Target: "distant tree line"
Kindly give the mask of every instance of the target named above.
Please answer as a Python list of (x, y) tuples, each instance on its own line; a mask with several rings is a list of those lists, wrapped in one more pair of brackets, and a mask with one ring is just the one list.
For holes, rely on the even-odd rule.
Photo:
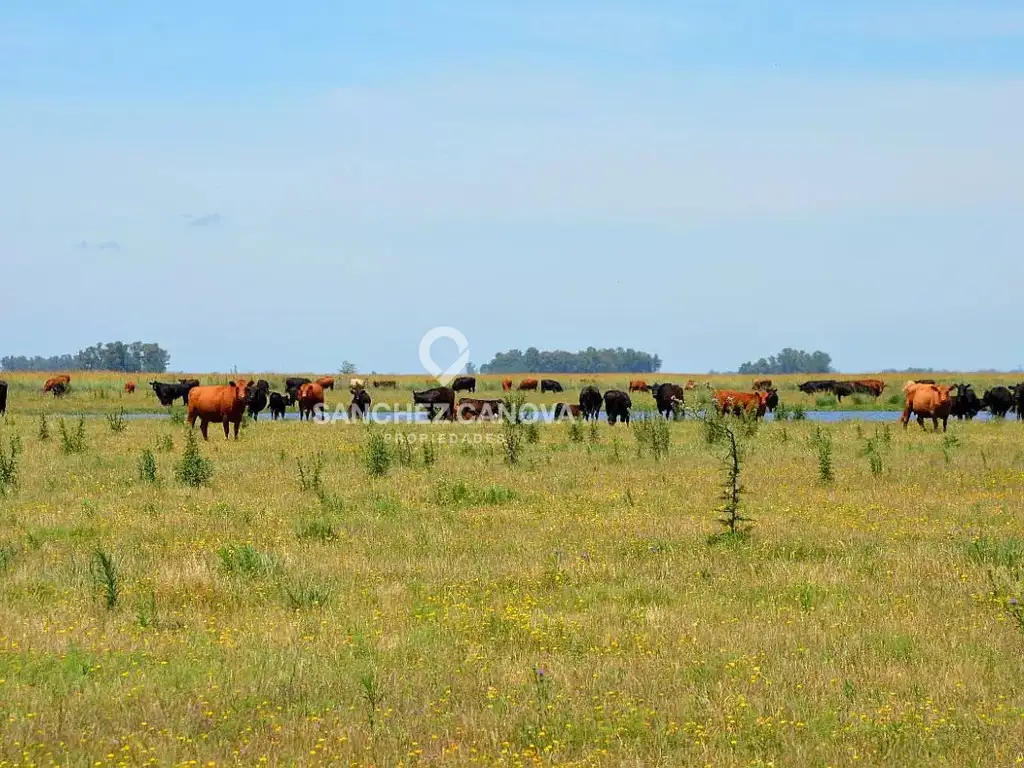
[(565, 373), (653, 373), (661, 370), (662, 362), (658, 356), (632, 349), (614, 348), (599, 349), (592, 347), (576, 352), (560, 350), (542, 351), (530, 346), (524, 353), (518, 349), (497, 353), (491, 361), (480, 366), (480, 372), (486, 374), (540, 372)]
[(0, 368), (6, 371), (60, 371), (73, 370), (114, 371), (130, 373), (164, 373), (170, 361), (170, 354), (155, 343), (145, 343), (138, 341), (127, 344), (119, 341), (98, 344), (81, 350), (74, 355), (64, 354), (50, 357), (34, 356), (7, 356), (0, 358)]
[(811, 353), (801, 350), (787, 348), (768, 358), (761, 358), (755, 362), (745, 362), (739, 368), (737, 373), (746, 375), (757, 374), (823, 373), (833, 372), (831, 356), (825, 352), (817, 351)]

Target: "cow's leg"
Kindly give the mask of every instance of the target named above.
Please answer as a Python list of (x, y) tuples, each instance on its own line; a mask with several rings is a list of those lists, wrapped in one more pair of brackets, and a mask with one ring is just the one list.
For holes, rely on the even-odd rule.
[(208, 440), (208, 425), (209, 423), (207, 419), (201, 417), (200, 426), (201, 431), (204, 441)]
[(948, 416), (944, 416), (942, 419), (943, 425), (943, 432), (947, 432), (947, 428)]
[(925, 429), (924, 418), (924, 416), (919, 414), (917, 417), (917, 421), (922, 429), (923, 430)]
[(237, 440), (239, 439), (239, 430), (241, 422), (240, 420), (234, 422), (234, 439)]
[(230, 438), (230, 431), (229, 433), (231, 423), (226, 417), (222, 423), (225, 436), (226, 440)]

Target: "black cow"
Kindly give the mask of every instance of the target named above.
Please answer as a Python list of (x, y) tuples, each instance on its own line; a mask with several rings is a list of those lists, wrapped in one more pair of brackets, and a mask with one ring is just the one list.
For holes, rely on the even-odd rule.
[(271, 387), (268, 381), (264, 379), (259, 379), (256, 383), (255, 388), (263, 391), (269, 395)]
[(265, 389), (258, 384), (246, 388), (246, 407), (249, 415), (254, 421), (258, 421), (258, 414), (262, 411), (267, 408), (269, 398), (268, 393), (269, 385)]
[(564, 391), (563, 387), (558, 381), (551, 379), (541, 379), (540, 385), (541, 389), (541, 393), (552, 392), (560, 393)]
[(833, 383), (832, 391), (835, 395), (839, 403), (841, 403), (843, 397), (850, 396), (855, 393), (855, 389), (851, 382), (841, 382), (837, 381)]
[(652, 384), (650, 390), (655, 400), (658, 412), (668, 418), (674, 418), (679, 414), (684, 403), (684, 390), (681, 386), (670, 383)]
[(454, 379), (451, 386), (452, 392), (467, 391), (475, 394), (476, 382), (476, 378), (472, 376), (459, 376)]
[(289, 397), (276, 392), (271, 392), (268, 397), (270, 410), (273, 420), (284, 418), (287, 406), (289, 405)]
[(1012, 392), (1014, 397), (1014, 405), (1017, 415), (1017, 420), (1024, 420), (1024, 383), (1019, 383), (1012, 388)]
[(997, 386), (985, 392), (981, 400), (983, 407), (989, 410), (993, 416), (1004, 417), (1013, 408), (1015, 400), (1013, 393), (1005, 386)]
[(615, 425), (619, 419), (628, 425), (630, 419), (631, 399), (627, 393), (620, 390), (610, 390), (605, 392), (604, 399), (606, 413), (609, 424)]
[(779, 397), (777, 389), (772, 388), (768, 390), (769, 395), (766, 402), (766, 412), (774, 413), (779, 404)]
[(297, 391), (302, 384), (311, 383), (311, 379), (299, 377), (285, 378), (285, 390), (293, 390)]
[(428, 405), (428, 418), (433, 422), (439, 415), (442, 419), (455, 420), (455, 394), (453, 390), (447, 387), (437, 387), (418, 392), (413, 392), (413, 404)]
[(349, 420), (363, 420), (368, 418), (371, 404), (371, 397), (365, 389), (360, 389), (354, 393), (348, 409)]
[(0, 415), (3, 415), (6, 411), (8, 388), (7, 382), (0, 380)]
[(951, 396), (951, 408), (950, 415), (955, 417), (959, 420), (965, 419), (970, 420), (974, 418), (984, 407), (980, 399), (974, 391), (971, 384), (965, 383), (954, 385), (958, 393)]
[(581, 391), (579, 397), (579, 404), (581, 412), (586, 420), (596, 419), (600, 413), (602, 402), (602, 396), (600, 391), (594, 386), (586, 386)]
[(173, 404), (176, 399), (181, 398), (183, 405), (187, 405), (188, 394), (194, 385), (188, 384), (174, 384), (151, 381), (150, 385), (162, 406), (169, 406)]
[(187, 379), (182, 378), (178, 380), (180, 385), (191, 387), (200, 386), (200, 381), (197, 379)]
[(807, 394), (812, 394), (818, 392), (833, 392), (836, 384), (836, 380), (810, 380), (799, 385), (798, 389)]

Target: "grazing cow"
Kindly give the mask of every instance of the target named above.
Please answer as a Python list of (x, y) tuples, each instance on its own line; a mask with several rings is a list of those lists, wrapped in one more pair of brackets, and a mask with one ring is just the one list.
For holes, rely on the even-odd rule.
[(567, 418), (578, 419), (582, 413), (579, 405), (563, 403), (557, 403), (554, 412), (554, 420), (559, 421)]
[(875, 379), (865, 379), (863, 380), (857, 380), (849, 382), (855, 392), (862, 394), (869, 394), (877, 398), (884, 390), (886, 385), (883, 381)]
[(129, 381), (124, 384), (124, 392), (127, 394), (134, 394), (136, 389), (136, 383), (133, 381)]
[(812, 394), (818, 392), (833, 392), (836, 383), (835, 380), (810, 380), (799, 385), (798, 389), (807, 394)]
[(354, 393), (348, 409), (349, 420), (365, 420), (369, 415), (371, 403), (371, 397), (365, 388)]
[(629, 392), (642, 391), (650, 391), (650, 388), (646, 381), (641, 379), (630, 379), (628, 387)]
[(65, 392), (70, 381), (70, 377), (65, 375), (60, 375), (46, 380), (43, 387), (43, 392), (53, 392), (58, 385), (64, 385), (63, 388)]
[(195, 387), (191, 385), (163, 383), (154, 381), (149, 383), (162, 406), (169, 406), (173, 404), (176, 399), (181, 398), (184, 405), (188, 404), (189, 391)]
[(374, 388), (397, 388), (397, 384), (396, 380), (375, 380), (371, 383)]
[(764, 378), (753, 381), (753, 389), (756, 393), (756, 391), (770, 391), (773, 387), (773, 383), (771, 379)]
[(200, 386), (200, 380), (192, 378), (194, 379), (179, 378), (179, 384), (189, 387), (193, 387)]
[(512, 378), (504, 378), (502, 381), (502, 391), (511, 391), (513, 384)]
[(229, 438), (229, 425), (234, 425), (234, 438), (238, 439), (240, 426), (245, 409), (248, 389), (254, 385), (252, 381), (230, 381), (227, 386), (200, 386), (190, 387), (188, 391), (188, 408), (187, 421), (190, 427), (194, 427), (195, 421), (199, 418), (201, 430), (204, 440), (208, 440), (208, 424), (213, 423), (222, 423), (225, 437)]
[[(323, 387), (315, 382), (312, 382), (301, 385), (297, 394), (297, 400), (299, 408), (300, 421), (307, 419), (312, 420), (316, 414), (319, 419), (323, 419), (323, 414), (322, 410), (325, 400)], [(317, 414), (317, 406), (320, 406), (320, 410)]]
[(586, 420), (596, 419), (600, 413), (602, 402), (602, 396), (600, 391), (594, 386), (586, 386), (581, 391), (579, 397), (579, 404), (580, 410)]
[(316, 383), (320, 385), (323, 389), (328, 390), (328, 389), (333, 391), (335, 382), (334, 378), (329, 376), (324, 376), (326, 377), (321, 377), (316, 380)]
[(254, 421), (258, 421), (258, 414), (262, 411), (267, 408), (269, 397), (268, 392), (269, 384), (267, 388), (262, 387), (259, 382), (254, 386), (247, 387), (247, 400), (246, 402), (248, 414)]
[(458, 420), (469, 420), (482, 419), (486, 420), (499, 418), (503, 404), (502, 399), (480, 399), (463, 397), (459, 399), (456, 410)]
[(657, 406), (658, 413), (668, 418), (675, 418), (679, 415), (684, 404), (684, 390), (681, 386), (671, 383), (651, 384), (651, 391)]
[(627, 393), (620, 390), (607, 390), (604, 395), (604, 401), (606, 413), (609, 424), (614, 425), (620, 420), (627, 425), (630, 420), (631, 399)]
[(1013, 408), (1015, 400), (1013, 393), (1005, 386), (997, 386), (985, 392), (981, 400), (983, 407), (989, 410), (993, 416), (1004, 417)]
[(438, 416), (443, 419), (453, 421), (455, 417), (455, 394), (453, 390), (447, 387), (437, 387), (413, 393), (413, 403), (428, 406), (428, 419), (433, 422)]
[(852, 395), (856, 392), (853, 386), (850, 382), (841, 382), (837, 381), (833, 383), (832, 392), (836, 395), (837, 401), (841, 403), (843, 397)]
[(524, 391), (537, 391), (539, 383), (537, 379), (533, 378), (524, 378), (520, 383), (517, 390)]
[(768, 397), (766, 400), (766, 411), (773, 414), (779, 405), (779, 396), (777, 391), (774, 387), (767, 391)]
[(454, 392), (467, 391), (475, 394), (476, 382), (476, 378), (472, 376), (458, 376), (452, 381), (451, 388)]
[(0, 380), (0, 415), (2, 415), (6, 412), (8, 385), (6, 381)]
[(557, 380), (549, 379), (541, 379), (540, 386), (541, 393), (550, 392), (560, 393), (564, 391), (563, 387)]
[(358, 378), (351, 378), (349, 384), (350, 392), (354, 393), (359, 390), (365, 389), (365, 380)]
[(284, 418), (289, 398), (285, 395), (275, 392), (271, 392), (269, 396), (269, 406), (273, 421), (279, 418)]
[(961, 383), (953, 386), (957, 390), (957, 394), (951, 396), (951, 406), (950, 415), (960, 420), (966, 419), (969, 420), (973, 419), (984, 407), (980, 399), (974, 391), (971, 384), (967, 383)]
[(766, 411), (768, 400), (770, 396), (770, 392), (762, 392), (750, 393), (731, 390), (715, 390), (713, 396), (716, 409), (723, 415), (752, 415), (756, 418), (762, 417)]
[(943, 431), (946, 431), (948, 419), (951, 411), (952, 403), (950, 396), (950, 386), (927, 384), (920, 384), (909, 380), (902, 389), (906, 397), (905, 406), (900, 420), (906, 430), (912, 413), (916, 414), (919, 425), (924, 429), (924, 418), (930, 418), (933, 422), (933, 430), (938, 431), (938, 422), (941, 418), (943, 425)]

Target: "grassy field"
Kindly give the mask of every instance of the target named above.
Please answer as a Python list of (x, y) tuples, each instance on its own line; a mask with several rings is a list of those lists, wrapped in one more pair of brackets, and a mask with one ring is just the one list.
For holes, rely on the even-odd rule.
[[(69, 412), (104, 413), (123, 409), (130, 412), (162, 412), (168, 410), (160, 405), (148, 383), (152, 379), (174, 383), (179, 378), (199, 378), (203, 384), (227, 383), (235, 374), (196, 374), (176, 373), (157, 376), (73, 372), (71, 392), (59, 402), (41, 389), (49, 374), (29, 373), (0, 374), (9, 384), (11, 409), (33, 414)], [(797, 389), (798, 383), (815, 378), (830, 378), (834, 375), (792, 375), (771, 377), (783, 403), (809, 410), (900, 410), (903, 404), (902, 387), (908, 375), (853, 374), (833, 376), (838, 379), (879, 378), (886, 382), (886, 389), (878, 399), (865, 394), (844, 398), (841, 405), (832, 394), (807, 395)], [(620, 374), (599, 374), (590, 376), (571, 374), (533, 374), (537, 378), (554, 378), (565, 386), (565, 393), (528, 393), (529, 402), (552, 405), (560, 401), (577, 402), (579, 389), (593, 383), (603, 391), (614, 388), (626, 390), (631, 376)], [(377, 389), (368, 385), (374, 404), (409, 405), (412, 401), (412, 391), (437, 385), (425, 375), (359, 375), (369, 382), (376, 378), (396, 380), (397, 389)], [(749, 391), (756, 377), (731, 375), (715, 376), (681, 373), (638, 376), (649, 382), (671, 381), (682, 385), (691, 379), (699, 385), (710, 383), (713, 387)], [(1024, 374), (955, 375), (947, 376), (923, 374), (942, 383), (971, 382), (980, 396), (985, 389), (998, 384), (1012, 386), (1024, 379)], [(502, 376), (480, 375), (478, 379), (477, 397), (500, 397)], [(349, 403), (347, 383), (350, 377), (337, 375), (337, 390), (327, 393), (328, 406)], [(274, 390), (284, 392), (284, 374), (236, 374), (254, 379), (267, 378)], [(654, 401), (649, 394), (638, 392), (632, 396), (635, 408), (654, 410)], [(123, 385), (129, 379), (139, 385), (134, 395), (124, 394)], [(292, 375), (314, 378), (325, 374), (297, 373)], [(512, 378), (516, 385), (524, 376), (515, 374)]]
[[(21, 377), (13, 378), (12, 412), (0, 427), (0, 765), (289, 764), (670, 765), (1011, 765), (1024, 761), (1024, 619), (1012, 614), (1024, 570), (1024, 427), (1012, 421), (952, 425), (947, 436), (885, 425), (770, 423), (744, 439), (743, 510), (756, 521), (746, 536), (724, 536), (716, 520), (724, 464), (696, 421), (670, 424), (667, 454), (656, 457), (642, 427), (546, 425), (525, 434), (518, 465), (508, 466), (500, 425), (394, 427), (271, 423), (248, 425), (238, 443), (215, 437), (198, 448), (214, 469), (208, 485), (193, 489), (174, 478), (186, 445), (184, 427), (167, 421), (83, 420), (84, 440), (76, 440), (78, 419), (49, 416), (44, 440), (38, 410), (121, 403), (116, 393), (90, 401), (87, 387), (118, 383), (95, 376), (58, 404), (20, 387)], [(139, 474), (147, 450), (155, 465), (155, 484)], [(399, 434), (417, 441), (400, 450)]]

